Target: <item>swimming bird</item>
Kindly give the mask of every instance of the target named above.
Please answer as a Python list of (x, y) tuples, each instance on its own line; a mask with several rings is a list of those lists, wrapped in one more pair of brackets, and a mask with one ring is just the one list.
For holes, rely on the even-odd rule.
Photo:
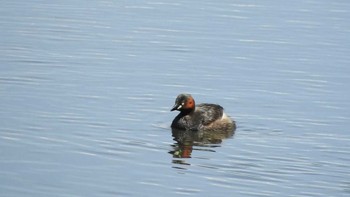
[(195, 101), (191, 95), (182, 93), (178, 95), (175, 101), (175, 104), (171, 110), (172, 111), (176, 110), (180, 112), (175, 118), (172, 122), (171, 127), (174, 129), (190, 130), (195, 131), (204, 130), (208, 131), (209, 130), (234, 130), (236, 127), (235, 123), (228, 115), (224, 113), (224, 110), (222, 106), (216, 104), (212, 104), (204, 103), (196, 105)]

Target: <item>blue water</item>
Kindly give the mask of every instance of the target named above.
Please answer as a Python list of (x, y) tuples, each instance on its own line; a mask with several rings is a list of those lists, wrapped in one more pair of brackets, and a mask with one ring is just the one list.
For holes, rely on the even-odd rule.
[[(175, 1), (110, 1), (88, 2), (79, 0), (50, 2), (35, 0), (31, 1), (1, 1), (0, 9), (0, 196), (262, 196), (350, 196), (350, 95), (348, 85), (350, 81), (350, 1), (274, 1)], [(170, 111), (177, 95), (183, 92), (191, 93), (198, 103), (205, 102), (221, 104), (238, 125), (234, 135), (227, 135), (217, 140), (199, 139), (184, 145), (171, 135), (170, 123), (177, 113)]]

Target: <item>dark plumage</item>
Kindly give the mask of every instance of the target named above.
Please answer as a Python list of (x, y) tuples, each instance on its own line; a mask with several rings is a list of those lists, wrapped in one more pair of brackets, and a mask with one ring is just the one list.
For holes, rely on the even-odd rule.
[(180, 112), (173, 121), (171, 126), (172, 128), (188, 130), (209, 130), (213, 129), (217, 130), (231, 128), (233, 129), (234, 125), (233, 121), (224, 113), (223, 109), (220, 105), (203, 103), (204, 104), (195, 105), (195, 102), (193, 98), (190, 94), (180, 94), (177, 98), (174, 106), (171, 111), (178, 110)]

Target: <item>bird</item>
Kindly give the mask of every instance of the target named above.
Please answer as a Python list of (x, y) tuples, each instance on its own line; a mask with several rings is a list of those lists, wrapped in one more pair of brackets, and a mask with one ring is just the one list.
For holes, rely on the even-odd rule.
[(172, 107), (171, 112), (176, 110), (180, 112), (174, 119), (171, 124), (171, 128), (175, 129), (195, 131), (205, 131), (216, 130), (214, 131), (223, 130), (235, 130), (236, 126), (235, 121), (230, 118), (224, 111), (223, 107), (217, 104), (204, 103), (196, 105), (194, 100), (191, 94), (182, 93), (177, 96), (175, 101), (175, 105)]

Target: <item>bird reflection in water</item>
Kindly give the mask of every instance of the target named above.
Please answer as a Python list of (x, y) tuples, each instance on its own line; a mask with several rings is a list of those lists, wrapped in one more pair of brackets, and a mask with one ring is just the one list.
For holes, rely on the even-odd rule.
[[(207, 151), (216, 152), (210, 148), (219, 147), (224, 139), (229, 138), (233, 136), (236, 128), (235, 127), (231, 128), (227, 128), (226, 130), (205, 130), (201, 131), (181, 130), (172, 128), (172, 136), (176, 142), (172, 146), (173, 150), (168, 153), (173, 154), (173, 158), (191, 158), (192, 151), (195, 150)], [(178, 159), (174, 159), (173, 163), (179, 164), (190, 165), (184, 160)]]

